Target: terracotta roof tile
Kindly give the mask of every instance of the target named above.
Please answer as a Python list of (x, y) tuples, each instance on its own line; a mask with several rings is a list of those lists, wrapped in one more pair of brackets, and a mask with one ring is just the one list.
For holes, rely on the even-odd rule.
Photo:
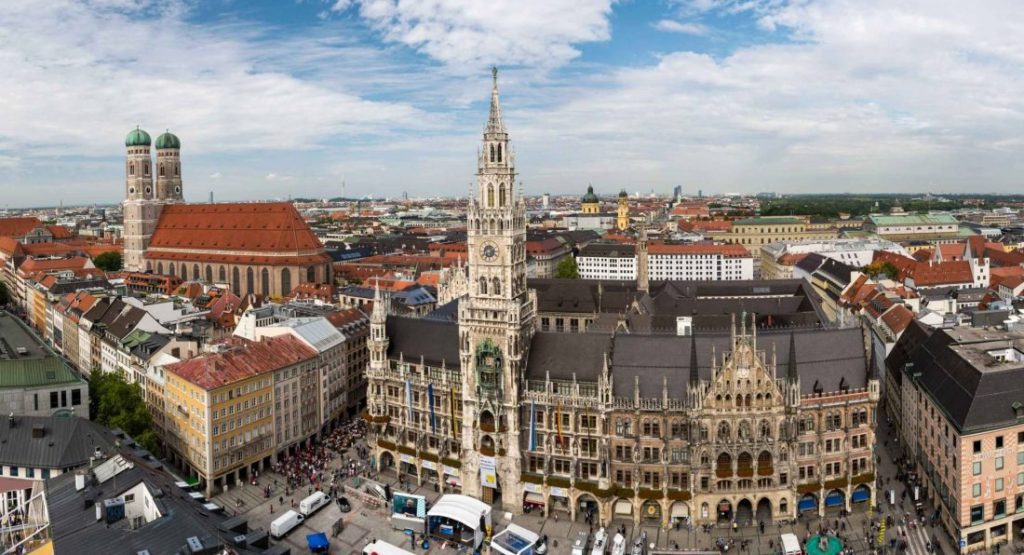
[(0, 236), (13, 237), (22, 237), (27, 234), (40, 225), (40, 221), (34, 217), (13, 217), (11, 218), (0, 218)]
[(293, 336), (285, 335), (254, 342), (238, 338), (231, 338), (225, 342), (228, 347), (225, 352), (205, 354), (191, 359), (167, 366), (166, 370), (206, 390), (210, 390), (258, 375), (316, 358), (318, 353)]
[(903, 305), (895, 305), (882, 316), (882, 320), (890, 330), (897, 334), (905, 330), (914, 319), (913, 313)]
[(249, 251), (296, 254), (303, 253), (323, 253), (323, 246), (292, 204), (285, 202), (270, 203), (175, 204), (166, 206), (162, 212), (148, 249), (175, 249)]

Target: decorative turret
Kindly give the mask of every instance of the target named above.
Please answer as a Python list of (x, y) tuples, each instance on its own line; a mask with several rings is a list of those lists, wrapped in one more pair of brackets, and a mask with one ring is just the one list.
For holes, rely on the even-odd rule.
[(620, 191), (618, 198), (617, 213), (617, 229), (620, 231), (625, 231), (629, 226), (629, 212), (628, 195), (624, 189)]
[(585, 214), (597, 214), (600, 210), (600, 200), (594, 192), (592, 185), (589, 185), (586, 194), (581, 199), (581, 211)]
[(638, 292), (646, 295), (649, 291), (649, 271), (648, 240), (646, 226), (641, 226), (638, 239), (637, 250), (637, 284)]
[(147, 199), (153, 196), (150, 149), (151, 141), (150, 135), (138, 127), (128, 134), (125, 141), (126, 147), (126, 199), (131, 200)]

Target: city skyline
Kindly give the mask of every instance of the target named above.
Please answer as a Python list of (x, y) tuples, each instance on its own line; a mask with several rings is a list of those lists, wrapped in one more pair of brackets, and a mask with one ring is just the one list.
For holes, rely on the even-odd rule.
[(12, 32), (0, 46), (0, 79), (10, 106), (0, 124), (0, 186), (10, 207), (116, 202), (120, 195), (124, 134), (139, 124), (155, 136), (168, 128), (181, 138), (187, 200), (204, 200), (212, 190), (218, 200), (340, 196), (343, 180), (346, 196), (400, 197), (403, 191), (431, 191), (450, 197), (465, 195), (473, 175), (472, 154), (491, 63), (500, 66), (526, 194), (575, 194), (593, 182), (597, 191), (668, 192), (674, 185), (711, 194), (733, 191), (818, 192), (1012, 192), (1018, 184), (1020, 135), (1023, 41), (1013, 32), (1012, 4), (989, 3), (965, 14), (934, 3), (889, 7), (879, 4), (702, 1), (618, 4), (605, 1), (471, 5), (378, 1), (196, 4), (106, 0), (90, 2), (27, 2), (0, 6), (0, 22)]

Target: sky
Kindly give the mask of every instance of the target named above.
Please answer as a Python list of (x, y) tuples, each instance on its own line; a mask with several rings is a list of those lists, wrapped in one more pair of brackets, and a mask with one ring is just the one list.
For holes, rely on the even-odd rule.
[(184, 187), (187, 200), (248, 200), (298, 197), (464, 196), (474, 179), (476, 151), (487, 115), (492, 64), (498, 66), (503, 108), (525, 193), (582, 194), (590, 182), (600, 194), (669, 192), (678, 184), (686, 192), (1024, 192), (1024, 11), (1017, 0), (574, 0), (0, 0), (0, 198), (4, 207), (117, 202), (124, 196), (124, 136), (138, 124), (155, 138), (168, 128), (181, 139)]

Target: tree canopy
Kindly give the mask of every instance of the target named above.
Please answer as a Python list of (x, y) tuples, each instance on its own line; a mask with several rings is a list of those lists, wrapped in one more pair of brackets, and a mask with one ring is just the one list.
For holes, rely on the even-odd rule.
[(144, 399), (142, 390), (138, 384), (129, 384), (119, 374), (93, 370), (89, 378), (90, 400), (90, 416), (92, 420), (104, 426), (120, 429), (132, 437), (140, 445), (156, 455), (160, 455), (160, 445), (152, 426), (152, 417)]
[(575, 257), (571, 255), (565, 257), (557, 264), (555, 278), (575, 279), (579, 279), (579, 275), (577, 263)]
[(121, 253), (114, 251), (108, 251), (100, 254), (93, 258), (93, 262), (96, 267), (106, 272), (112, 272), (121, 270), (123, 265), (122, 257)]

